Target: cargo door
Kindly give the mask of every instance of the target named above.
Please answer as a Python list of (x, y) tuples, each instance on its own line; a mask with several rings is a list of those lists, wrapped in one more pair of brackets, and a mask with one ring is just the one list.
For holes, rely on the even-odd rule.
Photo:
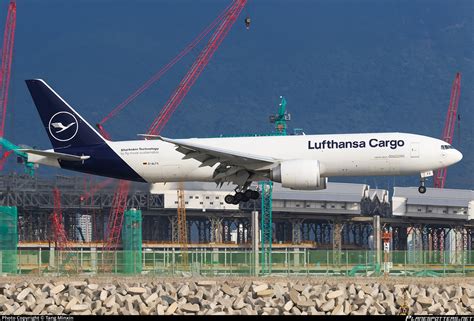
[(419, 142), (414, 142), (412, 143), (411, 144), (411, 153), (410, 151), (411, 158), (419, 158)]

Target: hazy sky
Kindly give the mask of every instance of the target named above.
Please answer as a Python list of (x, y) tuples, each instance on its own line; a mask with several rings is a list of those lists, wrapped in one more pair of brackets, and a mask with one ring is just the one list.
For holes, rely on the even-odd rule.
[[(268, 121), (269, 114), (275, 113), (280, 95), (285, 95), (292, 118), (290, 128), (303, 128), (306, 133), (328, 133), (398, 131), (440, 137), (449, 100), (451, 85), (457, 71), (461, 71), (463, 76), (459, 111), (462, 116), (461, 131), (453, 144), (464, 153), (464, 161), (448, 170), (448, 186), (474, 188), (473, 78), (474, 74), (473, 1), (366, 1), (251, 0), (205, 70), (164, 129), (163, 134), (172, 137), (206, 137), (270, 132), (272, 128)], [(18, 0), (16, 37), (6, 135), (15, 142), (49, 148), (51, 147), (23, 81), (29, 78), (43, 78), (91, 123), (96, 123), (184, 48), (231, 1), (225, 0), (180, 1), (70, 0)], [(115, 139), (136, 139), (136, 134), (145, 132), (200, 51), (200, 46), (120, 114), (105, 125)], [(417, 177), (395, 179), (359, 178), (354, 181), (385, 186), (392, 183), (417, 185)], [(8, 1), (4, 0), (0, 2), (1, 21), (3, 25)], [(246, 30), (242, 20), (248, 15), (252, 18), (251, 30)]]

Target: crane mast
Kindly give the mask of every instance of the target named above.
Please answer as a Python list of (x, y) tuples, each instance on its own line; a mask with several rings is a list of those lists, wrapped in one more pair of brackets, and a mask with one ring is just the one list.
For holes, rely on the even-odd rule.
[[(159, 134), (163, 128), (202, 72), (238, 17), (248, 0), (234, 0), (232, 4), (211, 24), (215, 29), (208, 42), (181, 82), (173, 93), (148, 131), (149, 134)], [(117, 249), (123, 222), (123, 215), (126, 208), (127, 197), (129, 192), (130, 182), (120, 181), (114, 196), (113, 207), (111, 210), (107, 227), (107, 235), (104, 239), (104, 251), (113, 254)], [(112, 111), (112, 116), (116, 114), (127, 105), (130, 101), (134, 99), (154, 81), (158, 80), (176, 61), (172, 61), (171, 65), (169, 64), (162, 69), (151, 82), (148, 82), (141, 87), (124, 102)], [(184, 206), (178, 207), (178, 224), (181, 234), (186, 233), (185, 211)], [(102, 127), (103, 121), (97, 125), (100, 131), (108, 138), (110, 137)], [(178, 198), (183, 197), (183, 189), (181, 185), (178, 192)], [(202, 39), (201, 35), (209, 33), (210, 29), (207, 28), (197, 37)], [(187, 238), (184, 234), (180, 238), (181, 242), (187, 242)], [(111, 264), (108, 259), (105, 263), (105, 268), (110, 268)], [(194, 47), (197, 43), (192, 42), (187, 48)], [(187, 51), (186, 48), (182, 53)]]
[[(451, 93), (450, 100), (447, 113), (444, 127), (442, 135), (442, 139), (449, 144), (452, 144), (455, 127), (456, 123), (458, 106), (459, 104), (460, 91), (461, 81), (461, 74), (458, 72), (453, 83)], [(447, 174), (447, 167), (440, 169), (436, 171), (434, 181), (434, 188), (444, 188), (446, 180)]]
[(211, 36), (207, 44), (201, 52), (198, 57), (162, 109), (157, 117), (153, 122), (147, 132), (148, 134), (155, 135), (161, 132), (161, 131), (173, 113), (186, 95), (209, 62), (213, 55), (219, 47), (225, 37), (240, 14), (247, 1), (248, 0), (235, 0), (226, 13), (225, 17), (217, 27), (215, 31)]
[[(0, 73), (0, 137), (4, 137), (5, 131), (5, 123), (7, 111), (8, 96), (10, 81), (14, 42), (15, 37), (16, 19), (16, 0), (11, 0), (9, 4), (4, 33), (2, 52), (2, 57)], [(2, 170), (6, 159), (6, 157), (2, 157), (0, 160), (0, 170)]]

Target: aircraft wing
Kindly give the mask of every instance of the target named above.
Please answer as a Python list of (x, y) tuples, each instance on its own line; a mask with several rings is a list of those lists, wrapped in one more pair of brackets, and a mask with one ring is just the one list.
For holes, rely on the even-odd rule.
[(233, 165), (251, 165), (251, 167), (269, 165), (273, 164), (278, 161), (270, 157), (267, 157), (240, 152), (227, 150), (223, 148), (213, 147), (203, 145), (190, 142), (186, 140), (171, 139), (160, 136), (156, 136), (156, 138), (166, 142), (171, 143), (177, 146), (177, 150), (185, 155), (183, 159), (193, 158), (203, 162), (210, 159), (217, 160), (214, 164), (218, 162), (223, 162), (230, 163)]
[(74, 155), (49, 151), (45, 151), (30, 149), (18, 149), (21, 151), (28, 154), (33, 154), (35, 155), (47, 157), (60, 160), (71, 161), (82, 161), (86, 160), (90, 158), (90, 156), (84, 156), (86, 155), (80, 156)]
[(148, 134), (146, 137), (158, 139), (175, 145), (177, 151), (183, 154), (183, 159), (195, 159), (201, 162), (201, 167), (208, 166), (213, 166), (218, 163), (220, 164), (216, 169), (213, 177), (217, 184), (226, 181), (233, 181), (235, 184), (242, 185), (249, 180), (255, 180), (257, 176), (261, 179), (264, 171), (274, 166), (279, 161), (273, 158), (236, 151), (223, 148), (207, 146), (191, 142), (188, 140), (170, 139), (158, 135), (151, 137)]

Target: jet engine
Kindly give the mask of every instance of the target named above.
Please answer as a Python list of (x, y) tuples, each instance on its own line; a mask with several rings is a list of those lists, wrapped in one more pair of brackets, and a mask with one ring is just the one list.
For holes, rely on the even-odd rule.
[(270, 177), (273, 181), (281, 183), (283, 187), (298, 190), (319, 190), (327, 188), (327, 178), (320, 176), (320, 164), (318, 160), (288, 160), (282, 162), (277, 166), (271, 170)]

